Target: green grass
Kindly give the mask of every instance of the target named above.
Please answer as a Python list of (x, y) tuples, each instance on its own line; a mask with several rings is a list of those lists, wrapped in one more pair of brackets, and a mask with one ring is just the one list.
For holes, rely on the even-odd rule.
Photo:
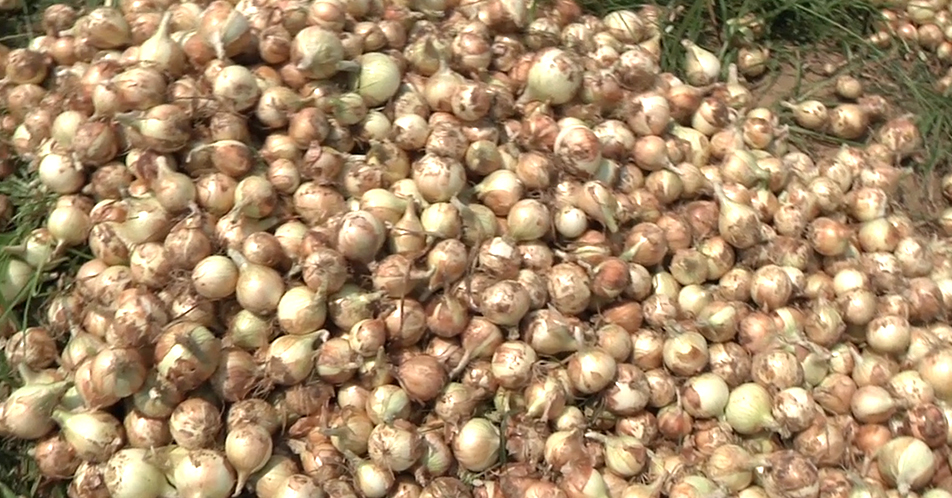
[[(52, 498), (66, 498), (66, 482), (55, 482), (45, 479), (41, 476), (33, 458), (28, 455), (32, 442), (9, 438), (0, 439), (0, 498), (17, 498), (22, 496)], [(17, 377), (4, 360), (0, 358), (0, 384), (5, 392), (20, 383)]]
[[(31, 442), (5, 438), (0, 441), (0, 498), (11, 498), (17, 496), (65, 496), (64, 485), (57, 485), (40, 475), (32, 458), (27, 452), (31, 446)], [(17, 210), (8, 230), (0, 234), (0, 247), (6, 247), (20, 243), (32, 230), (43, 225), (46, 214), (55, 200), (53, 196), (42, 192), (32, 174), (26, 173), (24, 166), (17, 174), (0, 182), (0, 193), (9, 196)], [(19, 327), (40, 324), (44, 302), (60, 288), (60, 282), (49, 279), (57, 273), (70, 274), (84, 258), (77, 254), (70, 254), (67, 262), (60, 267), (45, 271), (35, 271), (28, 286), (22, 294), (19, 305), (11, 308), (10, 303), (0, 303), (4, 311), (0, 315), (0, 321), (10, 319)], [(21, 383), (7, 362), (4, 355), (0, 354), (0, 391), (3, 397)], [(0, 255), (0, 274), (3, 274), (12, 256), (4, 250)]]
[[(28, 172), (27, 164), (19, 164), (15, 174), (0, 181), (0, 194), (8, 196), (16, 210), (12, 221), (4, 227), (0, 225), (0, 247), (7, 247), (21, 243), (30, 232), (44, 225), (46, 216), (55, 201), (55, 196), (44, 191), (33, 173)], [(66, 496), (66, 483), (52, 481), (41, 476), (29, 451), (33, 442), (3, 437), (0, 441), (0, 498), (31, 497), (57, 498)], [(17, 306), (12, 307), (0, 300), (0, 320), (11, 320), (19, 327), (41, 324), (45, 304), (50, 296), (59, 291), (66, 281), (65, 276), (74, 273), (77, 266), (89, 257), (80, 251), (67, 251), (67, 261), (58, 267), (34, 273)], [(34, 36), (40, 34), (39, 21), (46, 6), (57, 2), (53, 0), (24, 0), (21, 11), (0, 13), (0, 43), (12, 48), (26, 46)], [(5, 398), (10, 391), (21, 385), (21, 381), (7, 363), (4, 355), (0, 354), (0, 399)], [(0, 251), (0, 276), (4, 273), (11, 257), (6, 251)]]

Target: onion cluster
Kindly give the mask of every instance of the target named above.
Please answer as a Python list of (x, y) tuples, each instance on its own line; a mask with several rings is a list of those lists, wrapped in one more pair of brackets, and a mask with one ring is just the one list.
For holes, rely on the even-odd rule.
[(944, 93), (952, 86), (952, 10), (947, 0), (901, 0), (903, 1), (871, 2), (879, 10), (872, 25), (873, 31), (866, 39), (869, 43), (881, 49), (887, 49), (898, 46), (908, 49), (912, 49), (921, 60), (930, 61), (935, 69), (939, 70), (935, 85), (937, 90)]
[[(0, 434), (30, 441), (41, 473), (67, 481), (72, 498), (315, 497), (628, 498), (726, 496), (789, 498), (950, 495), (952, 427), (952, 247), (917, 230), (915, 222), (890, 201), (922, 139), (910, 116), (874, 114), (868, 102), (828, 109), (816, 102), (789, 103), (795, 123), (850, 139), (871, 135), (872, 143), (819, 156), (794, 148), (778, 111), (756, 106), (740, 76), (757, 76), (752, 52), (725, 68), (714, 54), (688, 40), (681, 76), (659, 70), (664, 9), (651, 5), (592, 17), (571, 0), (531, 5), (520, 0), (432, 0), (393, 4), (371, 0), (121, 1), (81, 13), (61, 4), (45, 10), (42, 35), (26, 48), (5, 53), (2, 128), (45, 190), (57, 195), (44, 227), (31, 232), (0, 279), (4, 303), (24, 297), (35, 271), (53, 268), (69, 248), (88, 248), (92, 256), (48, 304), (42, 325), (21, 329), (3, 324), (3, 353), (24, 382), (0, 406)], [(843, 81), (843, 99), (860, 99), (854, 82)], [(952, 235), (952, 213), (942, 226)]]

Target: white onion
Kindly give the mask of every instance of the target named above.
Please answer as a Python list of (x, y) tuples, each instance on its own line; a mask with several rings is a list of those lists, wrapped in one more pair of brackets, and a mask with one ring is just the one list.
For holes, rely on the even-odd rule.
[(543, 101), (548, 101), (554, 104), (563, 104), (569, 102), (578, 91), (581, 85), (583, 73), (582, 68), (571, 54), (556, 48), (547, 48), (537, 55), (535, 61), (529, 71), (526, 90), (520, 99), (526, 101), (538, 100)]
[(201, 449), (188, 452), (177, 464), (172, 471), (172, 482), (182, 498), (226, 498), (231, 496), (236, 484), (236, 478), (235, 473), (223, 454), (215, 450)]
[(164, 473), (150, 462), (151, 450), (132, 448), (127, 448), (119, 451), (110, 458), (103, 470), (103, 479), (111, 497), (116, 498), (154, 498), (170, 496), (176, 492), (169, 484)]

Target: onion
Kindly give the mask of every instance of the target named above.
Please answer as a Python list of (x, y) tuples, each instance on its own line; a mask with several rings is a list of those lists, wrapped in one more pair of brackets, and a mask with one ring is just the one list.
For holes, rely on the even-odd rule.
[(415, 426), (399, 419), (391, 425), (387, 424), (378, 424), (370, 433), (367, 443), (367, 451), (373, 462), (382, 468), (398, 472), (406, 470), (413, 466), (422, 455), (422, 446)]
[(238, 264), (239, 273), (235, 288), (236, 298), (243, 308), (255, 313), (266, 314), (274, 312), (277, 308), (284, 291), (284, 281), (280, 274), (274, 269), (261, 265), (249, 262), (242, 254), (234, 250), (229, 250), (229, 257)]
[(189, 138), (190, 125), (187, 116), (180, 107), (169, 104), (162, 104), (151, 108), (139, 117), (126, 114), (115, 115), (116, 120), (129, 128), (132, 134), (130, 140), (140, 146), (162, 153), (176, 152), (185, 146)]
[(684, 62), (686, 73), (686, 81), (690, 84), (698, 86), (707, 85), (713, 83), (720, 75), (721, 64), (717, 56), (706, 50), (698, 46), (689, 40), (682, 40), (682, 45), (686, 48), (686, 53)]
[(528, 382), (532, 374), (532, 367), (537, 358), (536, 352), (526, 343), (519, 341), (509, 341), (498, 346), (492, 354), (492, 373), (501, 386), (512, 389), (524, 387)]
[(553, 150), (560, 161), (570, 172), (582, 178), (587, 178), (595, 173), (602, 160), (601, 144), (595, 132), (584, 125), (575, 124), (562, 127), (556, 137)]
[(360, 65), (360, 71), (357, 79), (356, 92), (361, 95), (369, 107), (378, 106), (388, 101), (396, 94), (400, 81), (400, 71), (393, 59), (385, 54), (374, 52), (370, 52), (360, 56), (357, 61)]
[(720, 377), (712, 373), (706, 373), (690, 378), (684, 385), (682, 389), (682, 402), (686, 412), (697, 419), (720, 417), (729, 401), (729, 389), (727, 383)]
[(6, 432), (21, 439), (37, 439), (49, 433), (54, 427), (52, 416), (54, 409), (70, 385), (66, 382), (27, 384), (13, 391), (2, 405), (2, 425)]
[(169, 420), (170, 431), (173, 438), (178, 445), (186, 449), (198, 449), (211, 446), (215, 440), (221, 427), (221, 422), (218, 408), (208, 401), (200, 398), (189, 398), (178, 405), (173, 411)]
[(568, 496), (577, 497), (589, 497), (608, 496), (608, 491), (605, 481), (601, 473), (593, 467), (583, 463), (576, 465), (572, 465), (565, 469), (563, 478), (560, 484), (560, 490)]
[(314, 345), (319, 339), (326, 340), (327, 332), (322, 330), (303, 335), (287, 335), (276, 338), (268, 348), (265, 367), (266, 373), (271, 380), (281, 385), (291, 385), (301, 382), (309, 376), (313, 368)]
[(738, 492), (749, 486), (753, 478), (751, 468), (753, 464), (751, 454), (740, 446), (733, 444), (724, 444), (714, 449), (704, 467), (705, 473), (712, 481), (733, 491)]
[(587, 432), (586, 437), (604, 443), (605, 467), (613, 473), (623, 477), (632, 477), (641, 473), (648, 461), (648, 455), (647, 450), (639, 439), (631, 436), (608, 436), (595, 432)]
[(276, 315), (281, 328), (289, 334), (298, 335), (304, 335), (318, 330), (323, 326), (327, 313), (325, 296), (315, 293), (305, 286), (298, 286), (290, 289), (282, 296), (278, 304)]
[(830, 117), (828, 109), (822, 102), (815, 100), (808, 100), (795, 104), (784, 102), (781, 104), (788, 108), (793, 112), (793, 116), (798, 125), (810, 130), (818, 131), (823, 129), (828, 123)]
[(922, 138), (921, 133), (915, 123), (914, 116), (906, 114), (892, 119), (888, 121), (877, 131), (876, 138), (878, 142), (886, 146), (886, 148), (900, 158), (906, 157), (918, 151), (922, 145)]
[(516, 326), (529, 310), (530, 305), (529, 296), (524, 286), (517, 281), (505, 280), (492, 285), (479, 294), (480, 308), (483, 316), (496, 325), (505, 326)]
[(172, 481), (182, 498), (225, 498), (231, 496), (236, 483), (235, 473), (223, 454), (214, 450), (201, 449), (190, 451), (177, 463), (172, 471)]
[(946, 400), (952, 399), (952, 387), (948, 383), (952, 376), (952, 349), (943, 348), (933, 352), (920, 361), (917, 369), (922, 378), (932, 385), (938, 398)]
[(70, 413), (64, 410), (57, 409), (52, 412), (52, 418), (60, 427), (64, 437), (76, 451), (77, 456), (86, 461), (94, 463), (101, 463), (106, 461), (124, 445), (124, 433), (122, 425), (116, 418), (107, 413), (99, 411), (80, 413)]
[(198, 262), (192, 271), (192, 283), (199, 295), (211, 299), (221, 299), (231, 296), (235, 291), (238, 282), (239, 274), (237, 266), (227, 257), (216, 255), (212, 255)]
[(779, 496), (817, 496), (819, 485), (817, 468), (808, 458), (793, 450), (784, 450), (755, 457), (755, 462), (759, 460), (767, 464), (763, 477), (764, 487), (770, 495)]
[(244, 424), (230, 429), (226, 437), (224, 450), (225, 456), (236, 472), (237, 476), (234, 497), (241, 492), (248, 477), (263, 468), (271, 458), (272, 442), (270, 432), (262, 426), (255, 424)]
[(371, 214), (365, 211), (354, 211), (344, 214), (337, 237), (337, 249), (347, 258), (358, 262), (369, 263), (386, 242), (386, 232), (382, 223)]
[(664, 365), (670, 370), (677, 375), (687, 376), (694, 375), (700, 372), (708, 362), (708, 351), (707, 342), (701, 334), (693, 331), (683, 331), (665, 340), (662, 349)]
[(582, 184), (576, 200), (576, 205), (585, 212), (588, 217), (604, 225), (611, 232), (616, 232), (618, 228), (616, 220), (617, 202), (615, 196), (600, 182), (593, 182)]
[(249, 69), (238, 65), (232, 65), (224, 68), (214, 77), (212, 91), (213, 95), (237, 111), (245, 111), (254, 107), (262, 92), (255, 83), (254, 76)]
[(109, 460), (102, 471), (102, 475), (105, 486), (110, 496), (116, 498), (154, 498), (173, 495), (175, 491), (166, 480), (165, 474), (156, 466), (150, 462), (151, 455), (148, 449), (127, 448), (118, 451)]
[(157, 342), (155, 350), (156, 367), (159, 375), (184, 391), (191, 390), (209, 378), (217, 367), (221, 352), (220, 341), (206, 328), (196, 323), (184, 321), (169, 325)]
[(778, 427), (777, 423), (771, 413), (771, 400), (770, 395), (766, 389), (758, 384), (752, 383), (745, 383), (732, 390), (730, 394), (724, 411), (725, 419), (734, 431), (743, 434), (753, 434), (768, 429), (773, 429)]
[[(22, 331), (15, 333), (7, 340), (4, 351), (7, 362), (12, 365), (24, 365), (30, 369), (37, 370), (48, 367), (57, 360), (57, 346), (49, 331), (42, 327), (30, 327)], [(82, 337), (77, 343), (81, 344), (85, 342)]]
[(143, 416), (138, 410), (129, 410), (124, 418), (123, 425), (130, 446), (134, 448), (139, 448), (148, 449), (154, 447), (166, 446), (172, 442), (172, 438), (167, 420), (158, 418), (151, 418)]
[(80, 379), (78, 374), (76, 380), (78, 389), (86, 401), (87, 406), (91, 407), (111, 405), (120, 399), (131, 395), (140, 389), (145, 381), (146, 372), (143, 360), (135, 348), (105, 348), (80, 367), (88, 367), (89, 382)]
[(578, 91), (581, 85), (583, 72), (581, 67), (571, 54), (556, 48), (547, 48), (537, 54), (527, 75), (527, 83), (525, 91), (520, 98), (521, 101), (527, 102), (535, 100), (540, 101), (547, 101), (557, 105), (569, 102)]
[(295, 474), (288, 477), (285, 481), (281, 483), (272, 496), (276, 498), (291, 498), (315, 496), (321, 496), (321, 490), (311, 477), (301, 474)]
[(296, 65), (297, 69), (302, 71), (309, 76), (316, 79), (322, 79), (331, 77), (341, 69), (353, 68), (353, 63), (346, 64), (344, 60), (344, 47), (338, 36), (329, 30), (316, 26), (309, 26), (296, 34), (291, 44), (291, 61)]
[(756, 212), (750, 206), (736, 202), (728, 198), (719, 184), (715, 184), (715, 189), (720, 207), (720, 213), (718, 219), (718, 229), (722, 238), (732, 246), (739, 249), (747, 249), (759, 243), (762, 239), (762, 228)]
[(487, 419), (475, 417), (469, 420), (459, 428), (451, 444), (455, 458), (461, 467), (471, 472), (481, 472), (493, 466), (498, 461), (498, 452), (501, 442), (499, 429)]
[(606, 352), (599, 348), (586, 348), (575, 353), (570, 357), (567, 369), (569, 382), (574, 391), (584, 394), (592, 394), (598, 392), (607, 387), (614, 381), (617, 371), (617, 365), (614, 359)]
[(423, 198), (428, 202), (447, 202), (461, 191), (465, 183), (465, 169), (459, 161), (454, 158), (443, 157), (429, 153), (413, 163), (411, 177), (416, 184)]
[(394, 478), (393, 473), (369, 461), (362, 461), (355, 464), (354, 477), (354, 483), (363, 496), (367, 498), (384, 498), (390, 489), (394, 484)]
[(272, 456), (260, 470), (251, 476), (249, 483), (250, 487), (253, 487), (258, 496), (275, 496), (283, 484), (293, 475), (299, 471), (297, 464), (288, 456), (276, 454)]
[(405, 361), (398, 367), (396, 375), (401, 385), (410, 397), (416, 401), (425, 402), (435, 399), (439, 395), (447, 381), (447, 374), (442, 364), (434, 357), (425, 354), (421, 354), (412, 357)]
[(894, 439), (885, 444), (878, 452), (877, 457), (878, 469), (890, 484), (896, 486), (900, 493), (904, 493), (924, 487), (931, 480), (934, 473), (934, 457), (930, 448), (923, 441), (910, 437), (902, 436)]
[(230, 347), (224, 349), (217, 369), (210, 380), (211, 386), (219, 397), (228, 402), (233, 402), (243, 399), (257, 387), (261, 373), (251, 354), (241, 349)]
[(577, 314), (584, 310), (588, 305), (591, 299), (591, 291), (589, 279), (587, 272), (577, 265), (572, 263), (561, 263), (551, 268), (547, 275), (547, 286), (551, 304), (559, 311), (566, 314)]

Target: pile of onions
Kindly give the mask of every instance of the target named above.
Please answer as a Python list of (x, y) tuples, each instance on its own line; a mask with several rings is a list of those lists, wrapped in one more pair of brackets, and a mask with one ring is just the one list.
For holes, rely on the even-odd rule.
[[(3, 52), (3, 132), (43, 189), (55, 197), (44, 225), (10, 248), (0, 281), (3, 303), (14, 303), (73, 250), (93, 256), (70, 274), (34, 326), (0, 323), (3, 355), (22, 381), (0, 405), (0, 435), (30, 441), (41, 474), (66, 485), (70, 497), (348, 497), (609, 498), (724, 496), (786, 498), (901, 496), (946, 497), (952, 490), (952, 326), (952, 244), (923, 232), (892, 200), (922, 139), (910, 115), (882, 113), (884, 97), (862, 94), (861, 81), (838, 81), (841, 105), (795, 100), (773, 109), (757, 107), (743, 80), (764, 71), (763, 53), (748, 48), (726, 66), (707, 48), (685, 40), (686, 58), (678, 75), (659, 70), (665, 8), (649, 5), (595, 17), (570, 0), (534, 4), (521, 0), (441, 2), (124, 0), (83, 12), (58, 4), (44, 11), (42, 33), (26, 48)], [(818, 155), (787, 142), (789, 123), (870, 144)], [(947, 1), (905, 8), (919, 19), (948, 10)], [(746, 19), (737, 31), (757, 36), (756, 20)], [(952, 210), (938, 224), (952, 237)], [(952, 201), (952, 177), (942, 188)]]
[[(897, 46), (907, 50), (911, 49), (921, 60), (930, 62), (929, 66), (937, 72), (936, 89), (941, 93), (947, 92), (952, 84), (952, 25), (952, 10), (947, 2), (942, 0), (904, 0), (892, 2), (873, 2), (876, 8), (880, 9), (874, 16), (872, 25), (873, 31), (866, 39), (869, 43), (881, 49), (889, 49)], [(842, 88), (848, 92), (857, 86), (852, 82), (842, 84), (838, 82), (837, 89)]]

